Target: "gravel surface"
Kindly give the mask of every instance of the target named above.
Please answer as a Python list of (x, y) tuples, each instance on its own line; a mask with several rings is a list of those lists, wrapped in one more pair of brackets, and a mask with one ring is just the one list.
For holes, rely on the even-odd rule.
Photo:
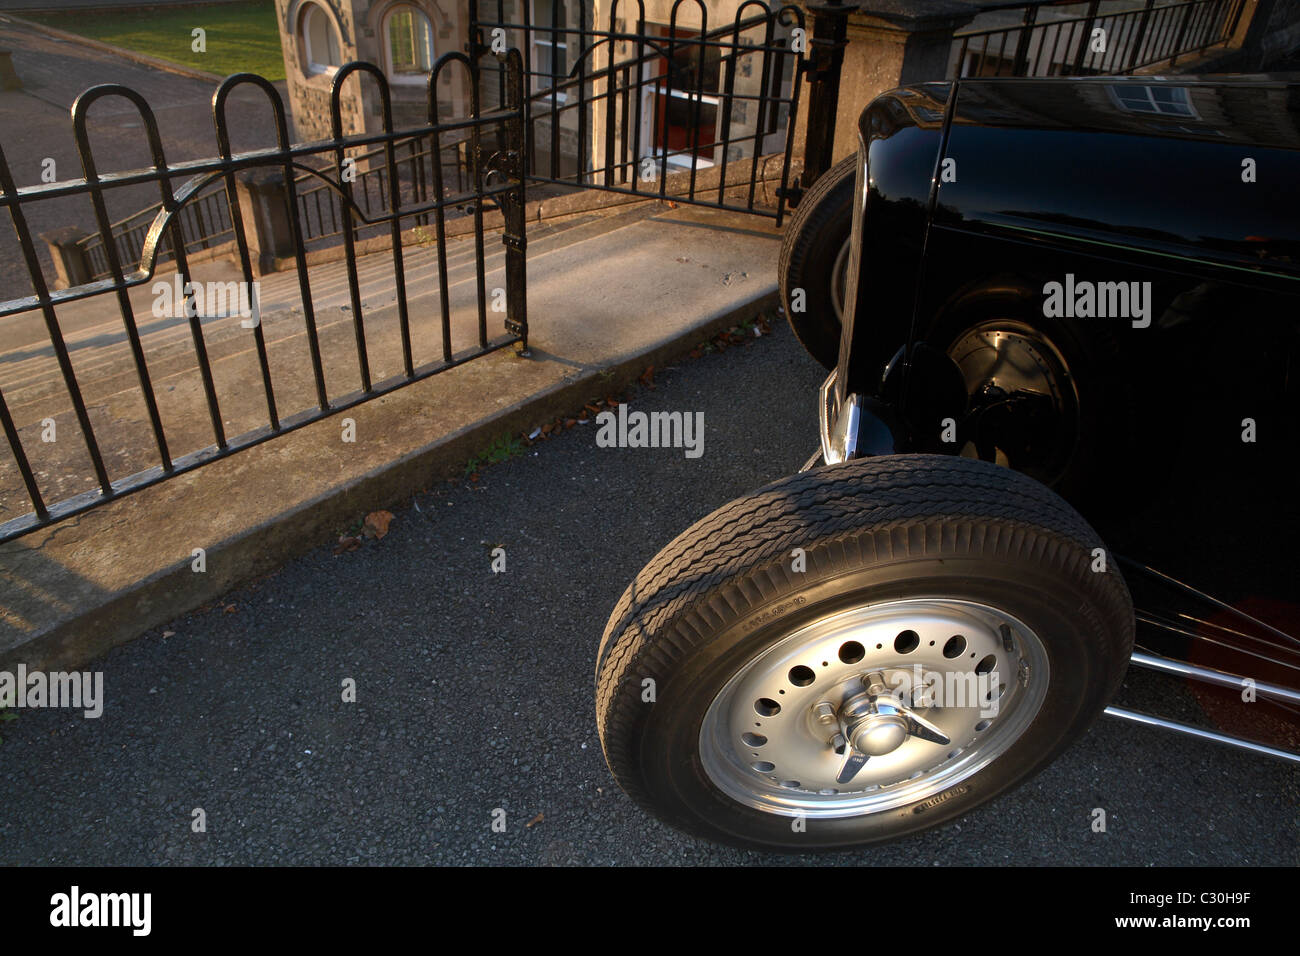
[[(631, 395), (632, 408), (705, 412), (704, 457), (688, 460), (679, 449), (597, 449), (594, 425), (580, 426), (484, 472), (476, 485), (442, 486), (399, 511), (386, 538), (337, 557), (327, 544), (206, 611), (186, 616), (102, 659), (107, 704), (98, 721), (60, 711), (28, 711), (0, 727), (0, 864), (764, 864), (828, 860), (742, 852), (694, 841), (644, 815), (616, 788), (603, 763), (594, 726), (592, 687), (596, 647), (608, 613), (634, 573), (686, 525), (729, 500), (800, 467), (815, 445), (815, 391), (823, 375), (783, 327), (759, 341), (658, 372), (656, 388)], [(1286, 765), (1105, 719), (1043, 774), (965, 819), (888, 846), (835, 855), (835, 863), (954, 864), (1297, 864), (1297, 771)], [(1124, 697), (1156, 712), (1196, 707), (1182, 687), (1150, 677)], [(506, 548), (507, 572), (491, 574), (491, 548)], [(1107, 833), (1090, 829), (1097, 806), (1107, 812)], [(340, 700), (346, 678), (356, 681), (356, 703)], [(206, 814), (206, 833), (190, 829), (195, 807)], [(497, 809), (505, 811), (505, 833), (490, 827)]]

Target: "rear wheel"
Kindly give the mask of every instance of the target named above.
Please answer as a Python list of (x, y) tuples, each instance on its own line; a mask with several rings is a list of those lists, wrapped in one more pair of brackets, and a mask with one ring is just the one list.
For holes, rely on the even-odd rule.
[(862, 460), (789, 477), (719, 510), (681, 535), (644, 569), (616, 607), (602, 643), (597, 680), (597, 720), (606, 757), (620, 785), (639, 803), (675, 826), (707, 838), (744, 846), (800, 850), (885, 841), (951, 819), (982, 804), (1040, 769), (1088, 727), (1119, 685), (1132, 644), (1133, 616), (1127, 589), (1112, 564), (1095, 571), (1098, 537), (1066, 503), (1038, 482), (988, 463), (944, 456), (915, 455)]
[(809, 354), (829, 370), (836, 365), (842, 323), (850, 242), (852, 211), (856, 171), (856, 156), (849, 156), (822, 174), (802, 198), (784, 236), (778, 267), (781, 297), (791, 329)]

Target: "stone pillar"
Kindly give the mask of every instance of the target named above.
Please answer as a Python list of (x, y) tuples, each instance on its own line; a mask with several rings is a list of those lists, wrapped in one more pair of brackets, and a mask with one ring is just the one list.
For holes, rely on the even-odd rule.
[(93, 276), (84, 250), (79, 244), (80, 240), (84, 239), (90, 234), (77, 227), (69, 226), (42, 233), (39, 237), (46, 243), (55, 267), (54, 289), (65, 289), (70, 287), (89, 283)]
[(946, 79), (954, 32), (972, 21), (978, 11), (977, 5), (959, 0), (868, 0), (849, 17), (836, 123), (834, 159), (839, 160), (856, 150), (856, 125), (862, 110), (879, 94), (902, 85)]
[(236, 179), (236, 190), (244, 225), (253, 271), (259, 276), (276, 270), (276, 260), (294, 256), (293, 234), (289, 218), (288, 191), (282, 169), (251, 169), (239, 174)]

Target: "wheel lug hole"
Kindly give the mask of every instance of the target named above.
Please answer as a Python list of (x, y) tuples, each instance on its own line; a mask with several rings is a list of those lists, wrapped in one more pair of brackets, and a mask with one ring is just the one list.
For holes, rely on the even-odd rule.
[(915, 631), (909, 630), (904, 630), (896, 636), (894, 643), (894, 649), (896, 653), (903, 654), (908, 654), (914, 651), (920, 645), (920, 637)]
[(805, 687), (810, 685), (816, 680), (816, 673), (810, 668), (804, 665), (797, 665), (789, 670), (788, 677), (790, 683), (797, 687)]

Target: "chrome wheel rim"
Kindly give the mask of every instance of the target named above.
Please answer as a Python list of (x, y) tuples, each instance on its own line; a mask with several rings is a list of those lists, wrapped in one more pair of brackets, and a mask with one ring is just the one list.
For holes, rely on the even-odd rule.
[(1049, 684), (1048, 654), (1031, 628), (1004, 611), (978, 603), (926, 597), (864, 606), (816, 619), (767, 648), (729, 679), (707, 709), (699, 734), (701, 764), (710, 781), (728, 797), (750, 807), (778, 815), (837, 818), (884, 812), (943, 794), (983, 769), (1020, 738), (1040, 711)]

